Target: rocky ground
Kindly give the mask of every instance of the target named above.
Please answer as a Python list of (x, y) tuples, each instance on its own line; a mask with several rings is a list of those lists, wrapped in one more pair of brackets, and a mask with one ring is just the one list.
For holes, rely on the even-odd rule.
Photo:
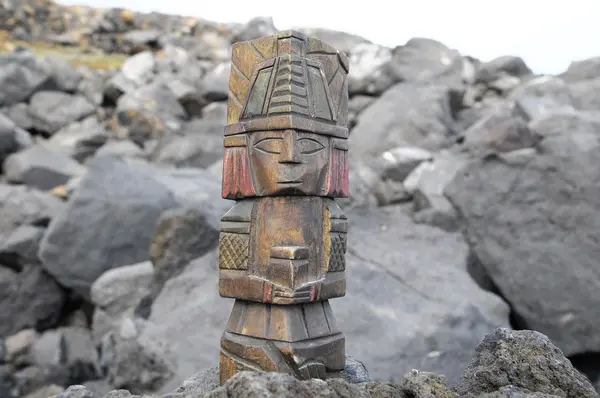
[[(350, 56), (351, 197), (340, 201), (350, 219), (347, 296), (330, 303), (346, 336), (348, 354), (361, 360), (377, 382), (356, 384), (357, 380), (300, 383), (281, 375), (243, 375), (211, 393), (220, 337), (233, 301), (218, 297), (216, 259), (219, 218), (233, 203), (220, 198), (222, 131), (225, 120), (231, 43), (276, 32), (271, 20), (258, 18), (245, 25), (221, 24), (190, 18), (62, 6), (42, 0), (11, 0), (0, 2), (0, 275), (0, 398), (50, 397), (75, 384), (60, 397), (95, 397), (122, 388), (134, 394), (171, 394), (164, 397), (239, 396), (251, 384), (257, 396), (284, 396), (281, 390), (305, 396), (399, 396), (596, 396), (587, 380), (571, 367), (571, 363), (600, 388), (600, 101), (600, 58), (577, 61), (559, 76), (537, 76), (518, 57), (504, 56), (485, 63), (430, 39), (416, 38), (392, 50), (342, 32), (308, 30)], [(112, 392), (108, 397), (128, 397), (126, 392)], [(182, 382), (206, 368), (193, 381)]]

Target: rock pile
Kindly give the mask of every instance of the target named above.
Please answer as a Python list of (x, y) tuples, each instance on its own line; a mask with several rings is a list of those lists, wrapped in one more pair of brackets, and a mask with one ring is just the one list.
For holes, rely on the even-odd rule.
[[(373, 378), (387, 382), (356, 386), (339, 381), (299, 383), (279, 375), (245, 375), (210, 394), (230, 397), (249, 383), (274, 394), (282, 388), (307, 394), (316, 388), (343, 396), (417, 396), (468, 394), (491, 396), (593, 396), (584, 380), (542, 335), (531, 332), (494, 331), (500, 328), (532, 329), (547, 335), (592, 381), (600, 384), (600, 286), (600, 93), (600, 62), (596, 59), (575, 62), (560, 76), (536, 76), (519, 57), (504, 56), (485, 63), (430, 39), (416, 38), (392, 50), (342, 32), (310, 31), (350, 56), (351, 198), (340, 201), (350, 220), (347, 298), (331, 303), (347, 341), (347, 352), (364, 362)], [(42, 0), (0, 2), (0, 27), (16, 40), (33, 41), (43, 38), (66, 48), (84, 45), (130, 56), (118, 70), (102, 70), (76, 65), (61, 57), (38, 56), (20, 46), (0, 58), (0, 397), (49, 397), (76, 383), (65, 396), (102, 396), (112, 389), (125, 389), (134, 394), (168, 394), (197, 371), (215, 367), (219, 341), (232, 302), (218, 297), (216, 260), (220, 217), (232, 204), (220, 198), (223, 126), (225, 122), (231, 43), (276, 32), (271, 20), (259, 17), (244, 25), (223, 25), (189, 18), (62, 6)], [(474, 349), (488, 333), (474, 359)]]
[[(589, 381), (575, 369), (558, 348), (551, 343), (543, 334), (531, 331), (512, 331), (500, 328), (486, 336), (482, 343), (477, 347), (475, 356), (454, 388), (449, 388), (444, 377), (433, 373), (414, 370), (405, 375), (401, 383), (396, 385), (388, 382), (372, 381), (346, 374), (344, 378), (302, 381), (281, 373), (263, 373), (245, 372), (239, 373), (220, 387), (215, 387), (217, 379), (217, 368), (202, 372), (187, 380), (173, 392), (162, 396), (162, 398), (204, 397), (209, 398), (227, 397), (236, 398), (248, 397), (281, 398), (303, 397), (352, 398), (403, 398), (408, 397), (421, 398), (442, 397), (446, 398), (461, 397), (521, 397), (525, 398), (544, 397), (599, 397)], [(97, 398), (98, 396), (84, 386), (72, 386), (53, 398)], [(143, 398), (124, 390), (113, 390), (103, 398)], [(47, 387), (47, 393), (51, 393), (56, 387)]]

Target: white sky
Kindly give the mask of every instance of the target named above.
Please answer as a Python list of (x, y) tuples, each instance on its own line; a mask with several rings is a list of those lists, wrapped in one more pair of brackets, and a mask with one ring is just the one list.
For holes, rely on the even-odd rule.
[[(436, 39), (466, 55), (471, 55), (485, 61), (501, 55), (520, 55), (535, 72), (554, 74), (562, 72), (572, 61), (600, 55), (600, 0), (572, 0), (568, 1), (516, 0), (488, 1), (476, 0), (414, 0), (410, 1), (370, 0), (353, 1), (329, 0), (190, 0), (58, 0), (64, 4), (80, 4), (98, 7), (119, 7), (140, 11), (153, 11), (197, 17), (220, 22), (245, 22), (256, 16), (272, 16), (277, 28), (281, 30), (293, 27), (323, 27), (360, 35), (376, 43), (392, 47), (406, 42), (409, 38), (418, 36)], [(295, 8), (292, 4), (302, 5)]]

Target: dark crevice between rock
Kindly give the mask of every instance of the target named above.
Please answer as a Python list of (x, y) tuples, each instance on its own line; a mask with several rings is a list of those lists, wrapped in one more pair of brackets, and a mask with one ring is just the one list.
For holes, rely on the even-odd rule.
[(469, 253), (467, 259), (467, 271), (471, 277), (477, 284), (481, 289), (488, 291), (497, 295), (502, 296), (499, 289), (487, 272), (477, 257), (473, 250), (469, 250)]
[(571, 361), (572, 365), (582, 373), (588, 377), (592, 384), (596, 386), (597, 390), (600, 386), (600, 352), (588, 352), (570, 356), (568, 359)]
[(503, 299), (508, 304), (510, 309), (509, 320), (511, 328), (515, 330), (524, 330), (529, 329), (525, 321), (514, 309), (509, 300), (505, 296), (490, 276), (487, 271), (479, 260), (474, 252), (470, 249), (467, 261), (467, 272), (480, 288), (496, 295)]
[(464, 90), (451, 89), (449, 93), (449, 99), (448, 97), (450, 115), (451, 115), (453, 121), (456, 121), (461, 110), (466, 109), (463, 105), (463, 99), (465, 92)]
[(23, 268), (20, 262), (21, 258), (18, 254), (9, 252), (4, 253), (0, 253), (0, 267), (7, 268), (12, 270), (16, 272), (21, 272), (22, 268)]
[(153, 300), (152, 296), (151, 295), (147, 295), (140, 300), (135, 308), (134, 312), (135, 316), (143, 319), (147, 319), (150, 317), (152, 308)]
[(509, 302), (510, 309), (509, 320), (511, 327), (515, 330), (532, 330), (532, 329), (528, 324), (524, 318), (513, 309), (512, 304), (511, 306)]
[(107, 108), (111, 109), (115, 108), (117, 104), (117, 100), (107, 95), (105, 95), (102, 97), (102, 101), (100, 106), (103, 108)]
[(61, 311), (61, 316), (57, 324), (66, 326), (69, 325), (73, 315), (78, 311), (82, 311), (85, 316), (87, 327), (91, 327), (92, 323), (92, 318), (94, 309), (93, 304), (90, 303), (74, 291), (67, 290), (67, 300), (63, 307)]
[(46, 132), (42, 130), (40, 130), (34, 127), (30, 128), (26, 131), (33, 137), (41, 137), (45, 139), (47, 139), (51, 137), (51, 134), (49, 134)]
[(30, 224), (35, 227), (47, 228), (49, 225), (51, 220), (52, 219), (48, 216), (44, 217), (41, 217), (35, 220)]

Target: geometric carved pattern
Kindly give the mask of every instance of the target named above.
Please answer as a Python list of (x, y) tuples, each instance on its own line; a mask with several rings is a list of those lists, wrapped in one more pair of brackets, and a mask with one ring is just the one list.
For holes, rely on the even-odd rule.
[(238, 361), (235, 361), (236, 370), (237, 372), (248, 371), (260, 371), (262, 370), (258, 367), (257, 366), (253, 367), (250, 366)]
[(337, 272), (345, 270), (345, 257), (347, 240), (346, 238), (346, 234), (342, 233), (331, 233), (331, 246), (329, 266), (328, 271), (331, 272)]
[[(239, 121), (243, 109), (246, 96), (252, 85), (251, 79), (253, 71), (255, 65), (265, 60), (277, 57), (278, 53), (277, 35), (234, 44), (232, 54), (232, 60), (229, 84), (228, 107), (227, 123), (234, 123)], [(307, 46), (305, 56), (320, 63), (333, 101), (333, 108), (338, 124), (345, 126), (347, 122), (347, 89), (346, 76), (349, 68), (347, 56), (321, 41), (311, 38), (306, 38)], [(304, 36), (297, 32), (283, 32), (297, 37)]]
[(219, 255), (219, 269), (240, 270), (248, 270), (248, 260), (249, 238), (248, 234), (242, 234), (221, 232), (220, 236)]
[(274, 88), (269, 106), (268, 113), (271, 114), (277, 113), (281, 110), (282, 112), (291, 111), (309, 116), (309, 109), (306, 83), (307, 79), (300, 57), (293, 57), (289, 55), (280, 58), (274, 83)]

